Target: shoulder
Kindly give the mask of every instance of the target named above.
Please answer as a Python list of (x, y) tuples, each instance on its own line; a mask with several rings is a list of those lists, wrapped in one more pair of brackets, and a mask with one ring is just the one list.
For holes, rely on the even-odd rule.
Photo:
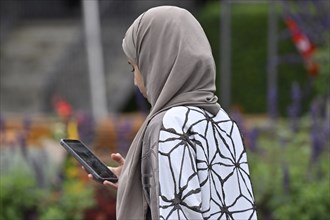
[(159, 134), (160, 130), (173, 129), (177, 132), (181, 133), (189, 127), (194, 124), (199, 124), (199, 122), (204, 121), (208, 118), (213, 117), (211, 114), (201, 108), (197, 107), (189, 106), (177, 106), (169, 109), (155, 116), (149, 123), (146, 130), (146, 136), (153, 136)]
[(178, 107), (173, 107), (165, 111), (158, 114), (150, 120), (146, 129), (145, 135), (150, 137), (154, 135), (159, 134), (160, 130), (168, 128), (181, 127), (189, 116), (188, 116), (192, 108), (199, 109), (194, 107), (180, 106), (176, 106)]
[(204, 110), (198, 107), (186, 106), (177, 106), (179, 107), (174, 107), (166, 111), (162, 120), (163, 127), (166, 129), (169, 128), (177, 128), (181, 130), (185, 127), (197, 122), (198, 121), (203, 120), (207, 117), (211, 115), (210, 114)]

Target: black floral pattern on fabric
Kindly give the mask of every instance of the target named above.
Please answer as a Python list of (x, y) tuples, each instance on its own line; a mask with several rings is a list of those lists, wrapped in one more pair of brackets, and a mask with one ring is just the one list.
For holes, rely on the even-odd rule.
[(234, 122), (230, 119), (226, 113), (222, 110), (214, 117), (200, 108), (192, 107), (176, 107), (171, 109), (165, 114), (160, 132), (158, 153), (159, 167), (159, 178), (160, 182), (159, 193), (160, 219), (256, 219), (256, 208), (252, 190), (248, 167), (246, 154), (238, 128)]

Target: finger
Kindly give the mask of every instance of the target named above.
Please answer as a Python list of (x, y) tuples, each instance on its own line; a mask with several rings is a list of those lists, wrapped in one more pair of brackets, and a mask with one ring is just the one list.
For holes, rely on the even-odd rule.
[(87, 170), (82, 166), (81, 166), (84, 171), (89, 174)]
[(118, 185), (113, 183), (109, 181), (104, 181), (103, 184), (106, 185), (110, 186), (116, 189), (118, 188)]
[(111, 153), (111, 158), (117, 162), (121, 165), (123, 165), (125, 161), (125, 160), (120, 153), (113, 153), (112, 155)]
[(88, 178), (90, 179), (94, 179), (93, 178), (92, 174), (88, 174)]
[(119, 177), (121, 172), (121, 168), (117, 167), (110, 167), (108, 166), (109, 169), (118, 177)]

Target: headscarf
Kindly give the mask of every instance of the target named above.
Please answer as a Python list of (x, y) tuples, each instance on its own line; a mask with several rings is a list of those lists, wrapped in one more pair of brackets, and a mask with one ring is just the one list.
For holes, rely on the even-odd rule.
[(122, 44), (124, 52), (130, 61), (137, 65), (140, 69), (146, 90), (147, 98), (151, 106), (150, 112), (137, 134), (131, 145), (126, 157), (125, 163), (119, 181), (119, 187), (117, 193), (117, 219), (144, 219), (147, 206), (144, 198), (141, 180), (141, 153), (143, 145), (143, 135), (151, 119), (157, 114), (175, 106), (183, 105), (196, 106), (204, 109), (213, 114), (217, 114), (220, 109), (215, 92), (215, 65), (210, 45), (204, 32), (201, 26), (191, 13), (184, 9), (172, 6), (161, 6), (150, 9), (138, 17), (128, 29)]

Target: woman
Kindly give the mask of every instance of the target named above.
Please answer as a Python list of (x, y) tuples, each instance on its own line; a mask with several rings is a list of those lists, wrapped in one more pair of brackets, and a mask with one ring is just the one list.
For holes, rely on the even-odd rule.
[(117, 195), (117, 219), (256, 219), (256, 209), (250, 180), (246, 155), (239, 131), (236, 125), (219, 105), (215, 94), (215, 65), (210, 46), (203, 29), (195, 18), (187, 11), (177, 7), (163, 6), (150, 9), (138, 17), (127, 31), (122, 45), (129, 62), (133, 68), (135, 83), (151, 105), (151, 111), (133, 141), (125, 159), (119, 154), (111, 154), (112, 159), (119, 162), (120, 166), (116, 168), (110, 168), (119, 178), (118, 184), (104, 183), (118, 188)]

